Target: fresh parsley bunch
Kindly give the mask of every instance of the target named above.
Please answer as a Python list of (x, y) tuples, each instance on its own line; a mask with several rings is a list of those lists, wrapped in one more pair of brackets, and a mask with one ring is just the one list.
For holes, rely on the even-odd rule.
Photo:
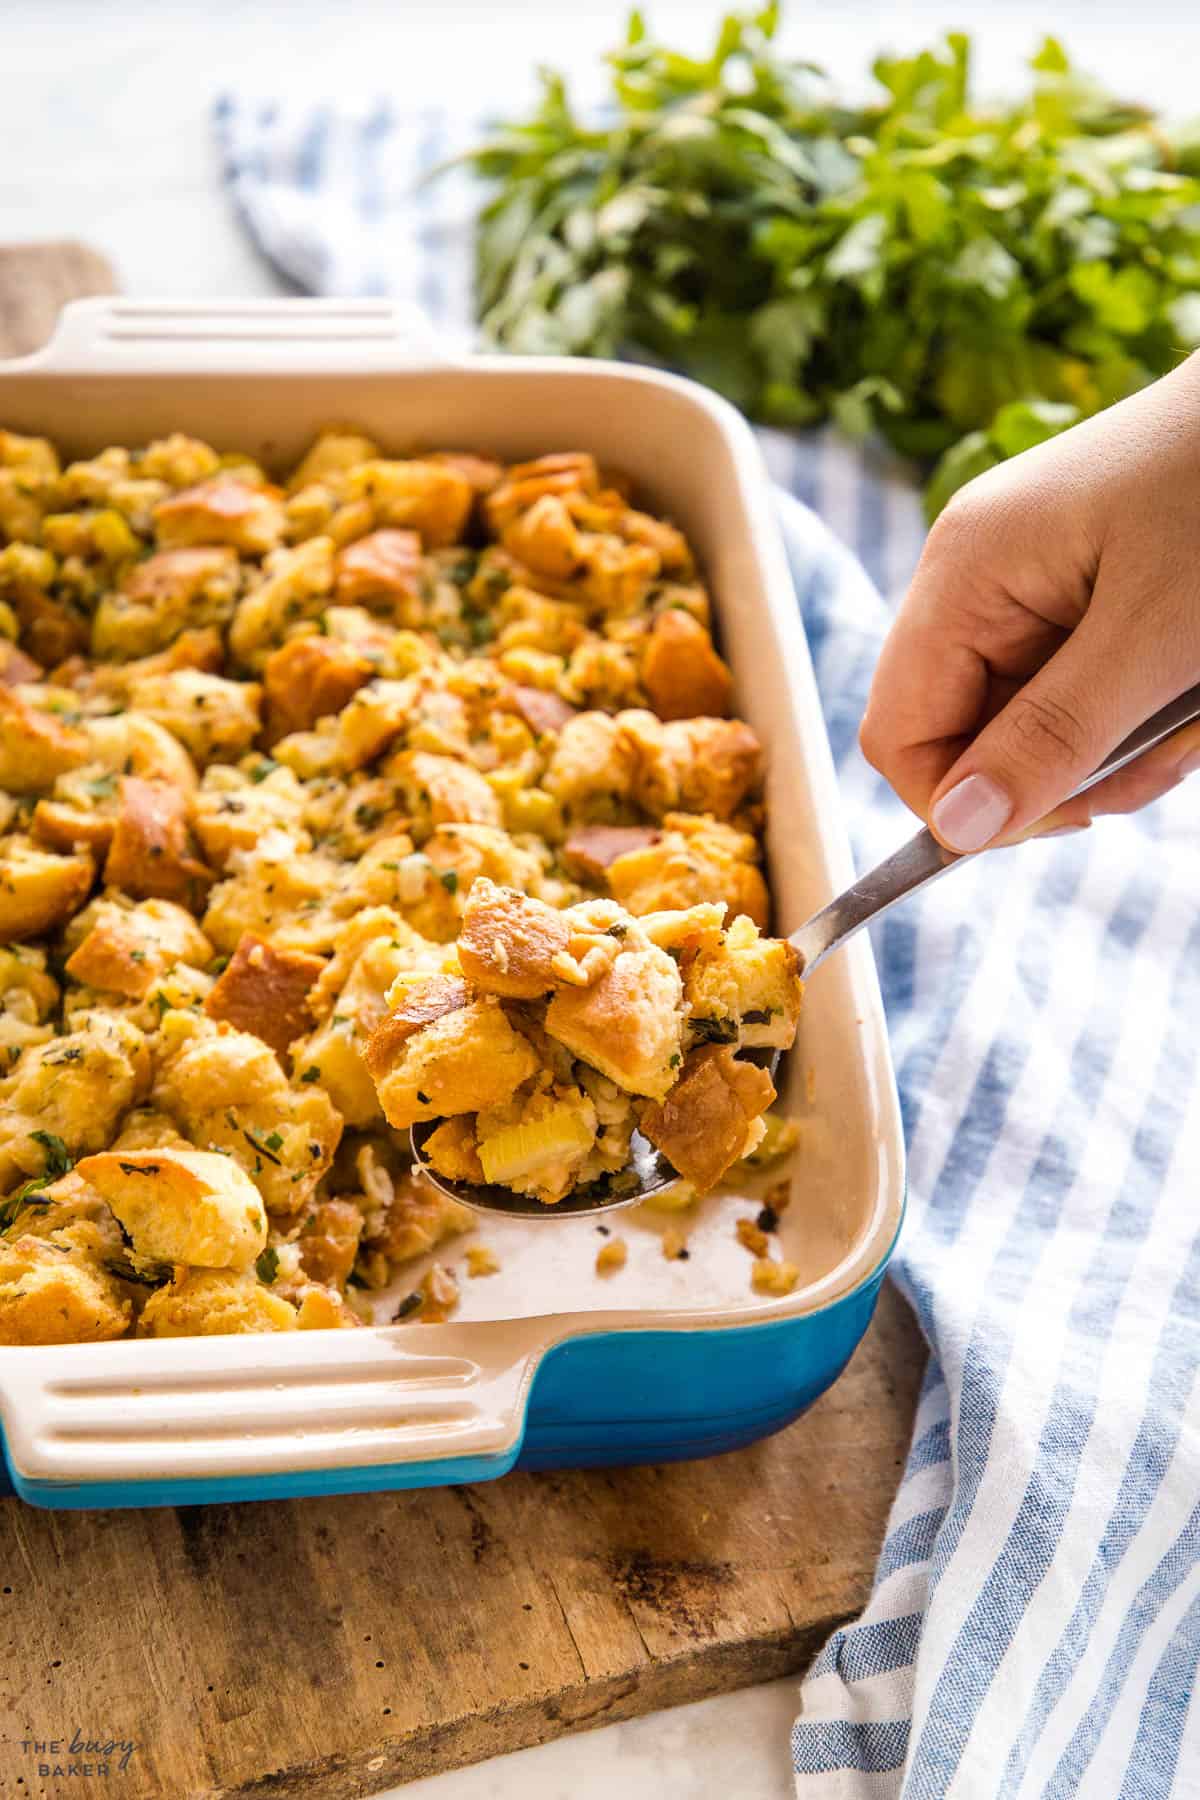
[(799, 427), (832, 416), (856, 436), (874, 430), (933, 470), (926, 493), (931, 517), (963, 481), (1166, 372), (1200, 337), (1200, 133), (1169, 132), (1150, 112), (1120, 103), (1075, 72), (1059, 43), (1047, 38), (1033, 61), (1030, 92), (1002, 110), (979, 106), (970, 96), (968, 39), (951, 33), (938, 48), (872, 65), (883, 98), (862, 108), (840, 104), (815, 65), (786, 58), (775, 48), (779, 7), (725, 19), (710, 57), (692, 60), (651, 41), (637, 12), (611, 64), (613, 104), (599, 120), (573, 110), (562, 76), (544, 71), (542, 100), (532, 119), (500, 128), (469, 159), (497, 188), (478, 220), (477, 304), (487, 340), (511, 351), (605, 355), (636, 351), (697, 376), (764, 421)]

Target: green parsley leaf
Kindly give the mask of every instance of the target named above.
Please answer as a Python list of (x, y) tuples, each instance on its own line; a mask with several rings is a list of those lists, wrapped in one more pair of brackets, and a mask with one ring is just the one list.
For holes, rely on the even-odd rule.
[(984, 103), (972, 93), (970, 41), (958, 32), (912, 54), (875, 59), (875, 93), (851, 100), (776, 43), (780, 8), (772, 6), (725, 17), (709, 55), (686, 56), (653, 39), (634, 13), (624, 43), (607, 58), (611, 93), (604, 111), (577, 113), (560, 74), (543, 72), (541, 99), (527, 116), (499, 126), (467, 156), (489, 188), (476, 228), (476, 307), (487, 343), (521, 353), (636, 354), (697, 377), (767, 423), (803, 428), (830, 417), (852, 435), (878, 434), (925, 467), (930, 517), (963, 481), (1146, 384), (1200, 343), (1200, 143), (1195, 132), (1123, 102), (1085, 77), (1054, 38), (1037, 48), (1022, 88), (1001, 104)]
[(276, 1249), (269, 1245), (260, 1254), (256, 1260), (255, 1267), (260, 1280), (267, 1285), (272, 1285), (276, 1278), (279, 1266), (279, 1257)]
[(42, 1146), (46, 1154), (44, 1174), (52, 1179), (69, 1172), (73, 1165), (73, 1158), (64, 1141), (56, 1134), (42, 1130), (35, 1130), (29, 1135)]

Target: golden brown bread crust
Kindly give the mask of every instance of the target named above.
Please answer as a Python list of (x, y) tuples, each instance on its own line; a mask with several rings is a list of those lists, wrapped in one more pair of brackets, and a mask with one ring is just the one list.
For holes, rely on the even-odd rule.
[(227, 966), (203, 1002), (207, 1014), (260, 1037), (285, 1061), (289, 1046), (313, 1027), (313, 1017), (307, 1005), (308, 995), (325, 968), (324, 958), (293, 949), (279, 948), (253, 932), (244, 932)]
[(372, 1033), (363, 1051), (364, 1060), (373, 1077), (378, 1078), (389, 1070), (398, 1049), (416, 1032), (446, 1014), (467, 1007), (471, 999), (470, 991), (464, 980), (451, 976), (432, 976), (413, 987), (397, 1006)]
[(167, 898), (194, 909), (214, 879), (213, 873), (195, 856), (187, 823), (187, 804), (183, 794), (166, 783), (125, 775), (120, 782), (120, 807), (105, 866), (105, 882), (136, 898)]
[(19, 941), (47, 932), (71, 917), (85, 902), (95, 877), (95, 865), (86, 851), (61, 853), (45, 850), (27, 840), (0, 840), (0, 942)]
[(211, 958), (213, 949), (190, 914), (170, 901), (149, 900), (127, 910), (102, 897), (90, 911), (94, 921), (65, 964), (65, 971), (75, 982), (138, 999), (150, 992), (164, 971), (181, 961), (201, 969)]
[(767, 1072), (753, 1064), (737, 1060), (728, 1045), (708, 1045), (690, 1054), (675, 1088), (661, 1102), (645, 1106), (639, 1116), (640, 1129), (678, 1172), (701, 1192), (709, 1190), (744, 1152), (750, 1127), (775, 1099), (775, 1089)]
[(326, 637), (310, 636), (291, 640), (268, 656), (264, 670), (264, 688), (266, 703), (266, 742), (271, 745), (290, 733), (308, 729), (320, 719), (338, 713), (357, 690), (373, 677), (373, 665), (346, 645)]
[(335, 590), (339, 605), (367, 604), (373, 600), (394, 603), (413, 599), (417, 596), (422, 564), (421, 536), (415, 530), (384, 528), (357, 539), (339, 552), (335, 560)]
[(642, 682), (653, 710), (665, 721), (699, 716), (724, 717), (729, 713), (732, 701), (732, 677), (726, 664), (714, 649), (708, 630), (687, 612), (673, 606), (657, 615), (643, 650), (641, 669)]
[[(229, 545), (213, 544), (209, 545), (160, 550), (132, 566), (121, 582), (121, 592), (131, 600), (153, 607), (180, 600), (186, 604), (197, 596), (210, 581), (223, 577), (232, 578), (238, 571), (237, 551)], [(164, 505), (168, 506), (188, 499), (187, 491)]]
[(595, 495), (599, 488), (599, 476), (595, 460), (589, 453), (579, 452), (553, 453), (524, 463), (510, 466), (486, 498), (485, 507), (490, 528), (499, 535), (510, 520), (532, 506), (541, 496), (549, 494), (566, 495), (581, 491)]
[(493, 459), (468, 452), (440, 451), (426, 454), (424, 460), (434, 464), (448, 467), (464, 477), (476, 495), (486, 495), (498, 484), (503, 473), (502, 465)]
[(12, 794), (38, 793), (49, 789), (57, 777), (84, 762), (89, 752), (88, 736), (76, 726), (65, 722), (53, 712), (32, 706), (22, 693), (0, 684), (0, 787)]
[(40, 842), (53, 849), (67, 852), (82, 847), (94, 853), (102, 860), (106, 855), (111, 844), (116, 822), (115, 816), (98, 811), (87, 811), (55, 800), (40, 799), (35, 806), (32, 822), (32, 834)]
[(275, 547), (281, 541), (284, 519), (280, 490), (266, 485), (244, 481), (234, 474), (218, 474), (178, 492), (160, 502), (153, 513), (159, 543), (167, 547), (227, 545), (249, 554), (260, 554)]
[(554, 958), (568, 949), (572, 931), (562, 913), (511, 888), (499, 887), (486, 878), (479, 878), (472, 886), (461, 919), (457, 946), (459, 962), (467, 979), (480, 989), (510, 999), (538, 999), (548, 994), (555, 985)]
[(668, 954), (651, 945), (619, 953), (606, 972), (588, 986), (562, 986), (556, 990), (545, 1015), (545, 1031), (629, 1093), (661, 1098), (674, 1083), (680, 1050), (682, 1026), (682, 988), (678, 970)]

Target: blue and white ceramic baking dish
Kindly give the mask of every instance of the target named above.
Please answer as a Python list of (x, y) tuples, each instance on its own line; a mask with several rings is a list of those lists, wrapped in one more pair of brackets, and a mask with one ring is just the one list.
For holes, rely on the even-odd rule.
[[(789, 1423), (837, 1377), (867, 1326), (903, 1210), (903, 1146), (884, 1023), (868, 941), (861, 936), (813, 981), (783, 1097), (803, 1128), (780, 1249), (802, 1272), (790, 1296), (767, 1301), (750, 1289), (750, 1259), (732, 1232), (746, 1197), (713, 1196), (686, 1222), (688, 1260), (667, 1260), (657, 1234), (678, 1221), (642, 1211), (607, 1216), (629, 1243), (628, 1265), (607, 1281), (595, 1275), (595, 1221), (487, 1222), (483, 1234), (502, 1260), (498, 1276), (466, 1282), (454, 1322), (335, 1332), (0, 1349), (0, 1413), (11, 1485), (27, 1500), (54, 1507), (131, 1506), (406, 1487), (481, 1480), (520, 1468), (696, 1457), (744, 1445)], [(321, 424), (352, 420), (394, 451), (441, 444), (524, 458), (550, 449), (586, 448), (633, 475), (650, 502), (680, 522), (701, 554), (737, 683), (737, 705), (768, 746), (769, 869), (778, 928), (792, 929), (852, 873), (813, 677), (763, 466), (751, 433), (733, 409), (692, 383), (627, 365), (548, 359), (445, 358), (420, 323), (382, 303), (287, 302), (187, 306), (98, 301), (69, 307), (53, 344), (35, 357), (0, 367), (0, 424), (21, 432), (48, 434), (75, 456), (181, 429), (280, 464), (296, 459)]]

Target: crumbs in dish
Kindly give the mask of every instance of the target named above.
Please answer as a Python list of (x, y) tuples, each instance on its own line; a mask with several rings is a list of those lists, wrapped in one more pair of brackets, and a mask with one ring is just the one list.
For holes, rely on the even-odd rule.
[[(324, 433), (282, 487), (250, 460), (181, 436), (64, 465), (49, 442), (0, 432), (0, 1267), (0, 1343), (355, 1326), (367, 1295), (477, 1223), (411, 1171), (406, 1126), (442, 1117), (430, 1154), (447, 1174), (502, 1182), (547, 1201), (622, 1167), (637, 1124), (699, 1191), (783, 1139), (765, 1072), (733, 1056), (740, 1046), (786, 1046), (794, 1034), (801, 990), (792, 952), (769, 936), (760, 850), (762, 750), (750, 727), (730, 717), (731, 682), (711, 639), (709, 601), (681, 532), (633, 505), (626, 483), (577, 452), (508, 467), (466, 452), (391, 459), (355, 431)], [(396, 1316), (444, 1319), (458, 1300), (456, 1273), (434, 1261)], [(472, 1250), (466, 1272), (491, 1273), (490, 1252)]]

